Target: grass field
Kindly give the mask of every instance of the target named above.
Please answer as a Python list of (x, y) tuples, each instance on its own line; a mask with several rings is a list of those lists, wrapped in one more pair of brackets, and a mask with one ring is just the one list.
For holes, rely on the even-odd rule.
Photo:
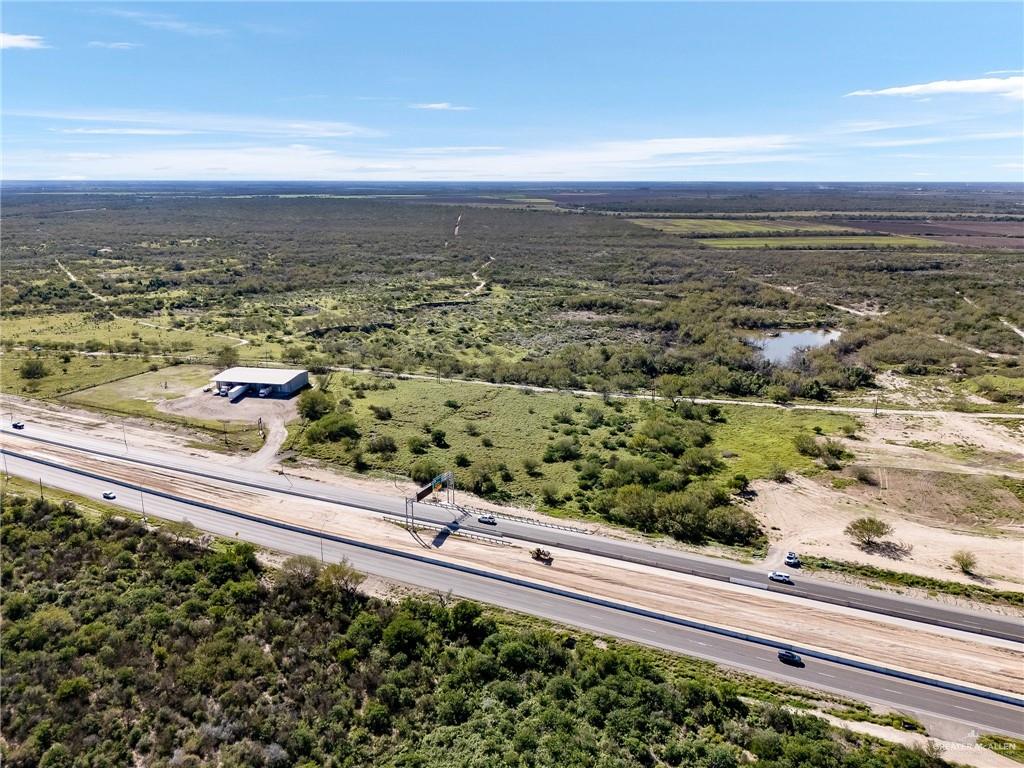
[(794, 249), (852, 249), (922, 247), (934, 248), (948, 246), (939, 242), (914, 237), (857, 235), (841, 236), (831, 236), (769, 237), (718, 238), (699, 240), (703, 245), (725, 249)]
[(796, 221), (739, 220), (731, 219), (680, 219), (642, 218), (628, 220), (637, 225), (675, 234), (695, 235), (704, 234), (708, 235), (757, 233), (761, 234), (786, 233), (798, 231), (831, 232), (851, 231), (844, 228), (825, 224)]
[(769, 477), (775, 467), (807, 472), (816, 466), (813, 460), (797, 452), (794, 443), (795, 436), (802, 432), (813, 432), (817, 426), (823, 434), (837, 435), (844, 427), (858, 427), (856, 419), (848, 415), (816, 411), (790, 411), (758, 407), (724, 406), (725, 421), (713, 429), (714, 445), (718, 450), (736, 453), (735, 458), (726, 459), (729, 473), (743, 473), (751, 479)]
[[(216, 335), (213, 331), (170, 328), (168, 318), (155, 318), (142, 321), (126, 318), (98, 321), (90, 314), (82, 311), (31, 317), (4, 317), (4, 341), (14, 346), (23, 346), (64, 344), (83, 345), (93, 342), (98, 350), (112, 344), (129, 345), (136, 344), (169, 354), (173, 353), (185, 356), (190, 354), (207, 355), (237, 343), (237, 339)], [(247, 355), (262, 354), (262, 347), (258, 344), (239, 349)]]
[[(549, 393), (528, 393), (522, 390), (466, 383), (434, 382), (423, 380), (386, 380), (385, 389), (363, 390), (363, 397), (353, 397), (352, 384), (382, 381), (371, 376), (344, 377), (334, 374), (330, 390), (339, 397), (348, 398), (362, 436), (363, 459), (371, 470), (408, 475), (413, 464), (424, 458), (433, 460), (442, 469), (454, 469), (461, 485), (475, 467), (505, 465), (511, 476), (500, 484), (510, 499), (534, 504), (555, 489), (563, 500), (577, 493), (578, 462), (544, 462), (542, 458), (549, 443), (570, 435), (579, 440), (582, 457), (595, 453), (606, 457), (624, 448), (651, 405), (638, 400), (614, 400), (605, 404), (601, 398)], [(712, 451), (727, 457), (716, 476), (722, 483), (738, 472), (751, 478), (768, 477), (777, 466), (796, 471), (809, 471), (815, 463), (795, 450), (794, 436), (818, 427), (824, 433), (837, 434), (844, 425), (856, 426), (856, 421), (848, 416), (818, 412), (789, 412), (776, 409), (734, 407), (722, 409), (724, 420), (710, 424)], [(329, 462), (351, 466), (351, 458), (338, 443), (305, 444), (293, 426), (291, 442), (305, 454)], [(398, 449), (393, 453), (370, 453), (365, 450), (373, 436), (390, 436)], [(572, 514), (579, 510), (574, 499), (547, 508)], [(446, 448), (431, 444), (430, 430), (444, 430)], [(424, 454), (414, 454), (409, 447), (410, 438), (427, 442)], [(391, 417), (381, 421), (372, 409), (387, 408)], [(535, 460), (537, 468), (529, 473), (522, 460)], [(472, 463), (459, 468), (457, 458), (461, 454)]]
[(181, 365), (143, 373), (78, 391), (62, 399), (72, 404), (108, 412), (163, 421), (204, 431), (217, 438), (203, 448), (257, 450), (262, 446), (262, 440), (255, 426), (249, 423), (190, 418), (167, 413), (155, 408), (159, 401), (180, 397), (196, 387), (207, 384), (215, 369), (209, 366)]
[[(8, 352), (0, 356), (0, 392), (23, 397), (52, 398), (148, 371), (153, 363), (137, 358), (92, 357), (68, 354), (66, 362), (60, 355), (52, 354), (38, 355), (18, 352)], [(39, 379), (23, 379), (18, 371), (25, 361), (39, 357), (49, 374)]]

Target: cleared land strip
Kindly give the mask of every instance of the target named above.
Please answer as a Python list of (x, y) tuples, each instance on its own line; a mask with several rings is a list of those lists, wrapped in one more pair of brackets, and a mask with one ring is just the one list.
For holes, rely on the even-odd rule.
[[(418, 505), (417, 518), (467, 533), (498, 534), (516, 541), (555, 547), (703, 578), (742, 584), (756, 578), (759, 589), (766, 587), (763, 571), (723, 561), (698, 558), (668, 548), (651, 547), (611, 538), (563, 525), (545, 526), (545, 522), (519, 516), (497, 513), (502, 519), (501, 529), (475, 524), (476, 511), (430, 505)], [(247, 489), (283, 494), (301, 499), (358, 509), (396, 519), (405, 517), (400, 496), (369, 493), (354, 493), (352, 489), (299, 479), (297, 484), (287, 477), (288, 486), (284, 487), (277, 476), (266, 476), (247, 470), (236, 471), (223, 467), (213, 471), (136, 449), (130, 457), (90, 440), (88, 445), (69, 440), (62, 434), (27, 434), (4, 430), (4, 434), (19, 444), (42, 443), (152, 468), (173, 470), (183, 474)], [(1018, 622), (991, 614), (968, 613), (936, 604), (925, 605), (875, 592), (867, 593), (841, 585), (799, 579), (797, 586), (771, 587), (788, 595), (926, 624), (1024, 643), (1024, 635)]]
[[(794, 643), (818, 653), (837, 653), (866, 664), (878, 664), (915, 674), (1016, 694), (1024, 692), (1020, 645), (996, 640), (968, 639), (955, 632), (927, 629), (895, 620), (886, 621), (860, 611), (807, 605), (797, 598), (718, 583), (661, 570), (553, 548), (556, 563), (548, 569), (533, 562), (525, 549), (504, 549), (497, 553), (493, 547), (448, 539), (440, 550), (430, 550), (433, 558), (510, 577), (530, 579), (554, 588), (569, 590), (735, 631), (753, 633), (779, 645)], [(59, 467), (73, 467), (124, 485), (145, 488), (209, 505), (245, 510), (246, 514), (288, 525), (297, 525), (412, 554), (425, 551), (404, 531), (362, 511), (287, 497), (281, 494), (244, 491), (213, 482), (202, 482), (167, 471), (148, 470), (63, 449), (48, 448), (19, 452)]]

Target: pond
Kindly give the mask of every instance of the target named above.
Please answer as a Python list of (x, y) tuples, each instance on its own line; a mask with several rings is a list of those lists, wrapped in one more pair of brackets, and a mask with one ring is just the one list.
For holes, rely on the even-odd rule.
[(838, 330), (802, 330), (800, 331), (783, 331), (774, 336), (757, 338), (753, 341), (761, 350), (764, 357), (771, 362), (777, 364), (785, 363), (797, 348), (810, 348), (822, 346), (840, 337), (842, 332)]

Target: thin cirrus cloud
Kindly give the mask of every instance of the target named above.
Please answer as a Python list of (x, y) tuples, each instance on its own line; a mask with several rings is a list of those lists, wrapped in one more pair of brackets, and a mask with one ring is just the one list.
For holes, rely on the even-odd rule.
[(197, 37), (208, 37), (225, 35), (227, 30), (206, 24), (189, 21), (169, 14), (119, 9), (110, 9), (103, 12), (107, 14), (133, 22), (151, 29), (166, 31)]
[(449, 102), (429, 102), (425, 103), (414, 103), (409, 105), (412, 109), (436, 111), (472, 111), (474, 107), (458, 105), (453, 104)]
[[(262, 136), (300, 138), (328, 138), (373, 137), (383, 135), (379, 131), (347, 122), (316, 120), (312, 121), (242, 115), (234, 115), (134, 110), (107, 110), (62, 112), (50, 111), (12, 110), (3, 112), (5, 116), (84, 124), (55, 129), (63, 133), (141, 135), (183, 135), (189, 133), (233, 134), (239, 136)], [(104, 126), (91, 126), (90, 123), (104, 123)]]
[(927, 97), (935, 95), (968, 94), (993, 94), (1015, 99), (1024, 99), (1024, 76), (1012, 76), (1008, 77), (990, 77), (960, 80), (942, 80), (925, 83), (876, 89), (862, 89), (845, 94), (850, 97), (879, 96), (894, 96)]
[(117, 41), (90, 41), (87, 47), (94, 48), (116, 50), (130, 50), (142, 47), (141, 43)]
[(149, 136), (177, 136), (195, 134), (195, 131), (180, 129), (146, 128), (118, 127), (100, 127), (98, 128), (78, 128), (60, 129), (59, 133), (77, 135), (126, 135)]
[(919, 146), (948, 143), (984, 141), (993, 141), (1023, 138), (1024, 134), (1020, 131), (1006, 131), (1002, 132), (989, 132), (966, 134), (954, 134), (942, 136), (902, 138), (887, 140), (867, 141), (858, 146), (872, 148), (887, 148), (896, 147)]
[(41, 36), (24, 34), (13, 34), (0, 32), (0, 49), (42, 49), (50, 47)]

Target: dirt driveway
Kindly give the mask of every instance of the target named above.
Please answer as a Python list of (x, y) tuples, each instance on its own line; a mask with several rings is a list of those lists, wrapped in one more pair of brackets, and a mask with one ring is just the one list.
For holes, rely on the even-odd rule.
[(287, 437), (287, 422), (298, 418), (297, 397), (283, 399), (246, 396), (235, 402), (231, 402), (225, 397), (217, 396), (198, 388), (183, 397), (161, 402), (156, 407), (163, 412), (200, 419), (223, 421), (246, 422), (256, 424), (262, 422), (265, 438), (264, 446), (256, 453), (244, 459), (243, 463), (247, 468), (260, 469), (270, 465)]

